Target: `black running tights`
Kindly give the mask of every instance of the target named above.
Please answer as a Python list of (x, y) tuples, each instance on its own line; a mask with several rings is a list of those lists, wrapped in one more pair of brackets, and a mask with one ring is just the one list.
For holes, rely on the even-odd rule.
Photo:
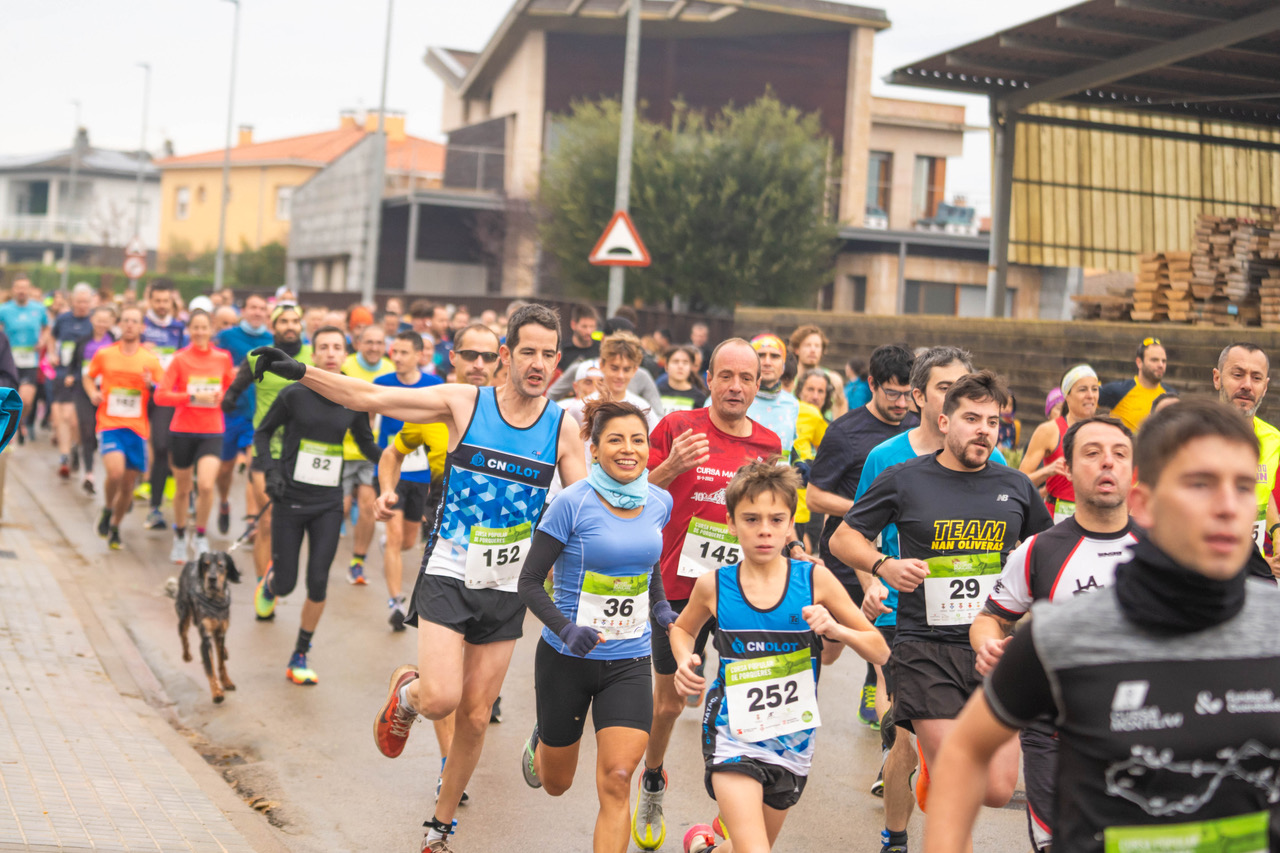
[(301, 551), (304, 533), (308, 540), (308, 552), (306, 583), (308, 600), (322, 603), (325, 599), (330, 567), (337, 552), (343, 515), (341, 503), (315, 506), (301, 506), (285, 502), (273, 503), (271, 523), (272, 549), (271, 590), (274, 596), (289, 595), (297, 585)]

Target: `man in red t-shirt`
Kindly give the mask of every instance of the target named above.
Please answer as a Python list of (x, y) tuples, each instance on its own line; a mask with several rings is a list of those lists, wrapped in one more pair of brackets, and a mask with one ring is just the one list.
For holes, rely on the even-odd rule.
[[(674, 610), (682, 611), (700, 574), (742, 561), (737, 541), (727, 530), (724, 490), (741, 465), (781, 454), (781, 443), (777, 434), (746, 417), (760, 384), (759, 356), (746, 340), (735, 338), (723, 342), (713, 351), (709, 364), (710, 405), (706, 408), (670, 413), (655, 427), (650, 439), (649, 482), (668, 490), (674, 500), (671, 517), (664, 530), (661, 566), (664, 589)], [(676, 666), (665, 631), (655, 630), (652, 635), (653, 661), (655, 671), (653, 720), (633, 823), (633, 837), (640, 849), (653, 850), (661, 845), (666, 832), (661, 804), (667, 783), (662, 763), (675, 721), (686, 704), (673, 685)]]

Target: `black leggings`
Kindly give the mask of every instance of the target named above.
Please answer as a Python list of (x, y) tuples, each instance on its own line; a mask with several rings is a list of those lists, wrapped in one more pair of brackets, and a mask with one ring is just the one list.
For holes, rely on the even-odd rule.
[(82, 469), (86, 474), (93, 470), (93, 457), (98, 445), (95, 429), (96, 423), (96, 408), (89, 399), (82, 387), (75, 389), (74, 398), (75, 409), (80, 435), (80, 446)]
[(152, 509), (159, 509), (164, 499), (165, 484), (171, 473), (169, 456), (170, 436), (170, 425), (174, 412), (174, 408), (156, 406), (151, 409), (149, 417), (151, 446), (153, 450), (153, 456), (149, 479), (151, 489), (150, 502)]
[(308, 600), (319, 603), (325, 600), (330, 567), (337, 552), (343, 513), (341, 503), (309, 506), (273, 502), (271, 524), (272, 546), (271, 593), (276, 596), (288, 595), (296, 588), (303, 536), (307, 535), (309, 548), (306, 582)]

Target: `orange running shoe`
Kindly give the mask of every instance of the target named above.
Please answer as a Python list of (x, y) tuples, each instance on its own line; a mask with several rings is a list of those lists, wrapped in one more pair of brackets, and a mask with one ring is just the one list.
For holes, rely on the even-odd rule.
[(398, 757), (404, 749), (410, 730), (418, 715), (413, 709), (407, 707), (401, 702), (399, 694), (402, 687), (419, 676), (415, 667), (411, 665), (403, 665), (395, 670), (391, 676), (388, 696), (377, 717), (374, 724), (375, 743), (382, 754), (391, 758)]

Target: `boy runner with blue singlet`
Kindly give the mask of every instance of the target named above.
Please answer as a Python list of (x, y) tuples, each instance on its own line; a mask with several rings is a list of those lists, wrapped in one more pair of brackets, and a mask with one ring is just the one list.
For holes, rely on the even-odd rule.
[(807, 781), (820, 720), (816, 692), (823, 640), (843, 643), (871, 662), (883, 665), (890, 655), (887, 643), (858, 609), (838, 579), (826, 568), (788, 557), (784, 552), (797, 502), (798, 474), (770, 462), (753, 462), (742, 467), (730, 482), (725, 495), (728, 523), (740, 546), (743, 562), (701, 576), (671, 633), (672, 650), (678, 662), (676, 686), (683, 695), (696, 694), (706, 688), (706, 679), (694, 670), (701, 661), (694, 651), (695, 637), (710, 617), (717, 620), (715, 643), (719, 658), (718, 674), (707, 694), (702, 735), (708, 793), (717, 801), (728, 838), (717, 845), (711, 825), (694, 825), (684, 836), (685, 853), (771, 850), (789, 809), (798, 802)]
[[(0, 304), (0, 322), (9, 338), (19, 382), (19, 391), (24, 413), (32, 411), (39, 379), (39, 355), (37, 350), (49, 321), (48, 314), (43, 305), (33, 300), (31, 283), (26, 274), (20, 272), (13, 281), (10, 300)], [(25, 427), (20, 427), (18, 432), (19, 444), (26, 440)]]
[(441, 509), (415, 590), (409, 622), (419, 627), (419, 667), (403, 665), (392, 674), (390, 689), (374, 727), (376, 745), (388, 758), (400, 755), (417, 714), (437, 720), (457, 711), (455, 733), (434, 815), (427, 823), (423, 851), (449, 853), (453, 819), (464, 789), (478, 761), (492, 710), (523, 625), (524, 609), (516, 585), (555, 470), (568, 486), (585, 477), (585, 453), (574, 422), (544, 396), (559, 359), (560, 316), (550, 308), (532, 303), (512, 312), (501, 354), (510, 378), (496, 389), (449, 384), (428, 388), (390, 388), (309, 368), (272, 349), (259, 350), (258, 368), (298, 381), (350, 409), (378, 413), (412, 423), (444, 423), (451, 431)]
[[(648, 482), (648, 430), (643, 409), (630, 402), (595, 399), (584, 407), (582, 436), (589, 441), (593, 458), (588, 479), (569, 486), (551, 505), (540, 526), (520, 578), (521, 599), (545, 625), (537, 650), (534, 671), (538, 718), (521, 760), (525, 783), (558, 797), (570, 788), (576, 771), (584, 722), (589, 707), (596, 733), (599, 811), (594, 830), (593, 853), (625, 853), (630, 840), (629, 801), (630, 781), (644, 754), (652, 721), (651, 630), (666, 631), (676, 617), (663, 592), (661, 573), (662, 530), (671, 517), (672, 496)], [(552, 595), (543, 587), (554, 565)]]

